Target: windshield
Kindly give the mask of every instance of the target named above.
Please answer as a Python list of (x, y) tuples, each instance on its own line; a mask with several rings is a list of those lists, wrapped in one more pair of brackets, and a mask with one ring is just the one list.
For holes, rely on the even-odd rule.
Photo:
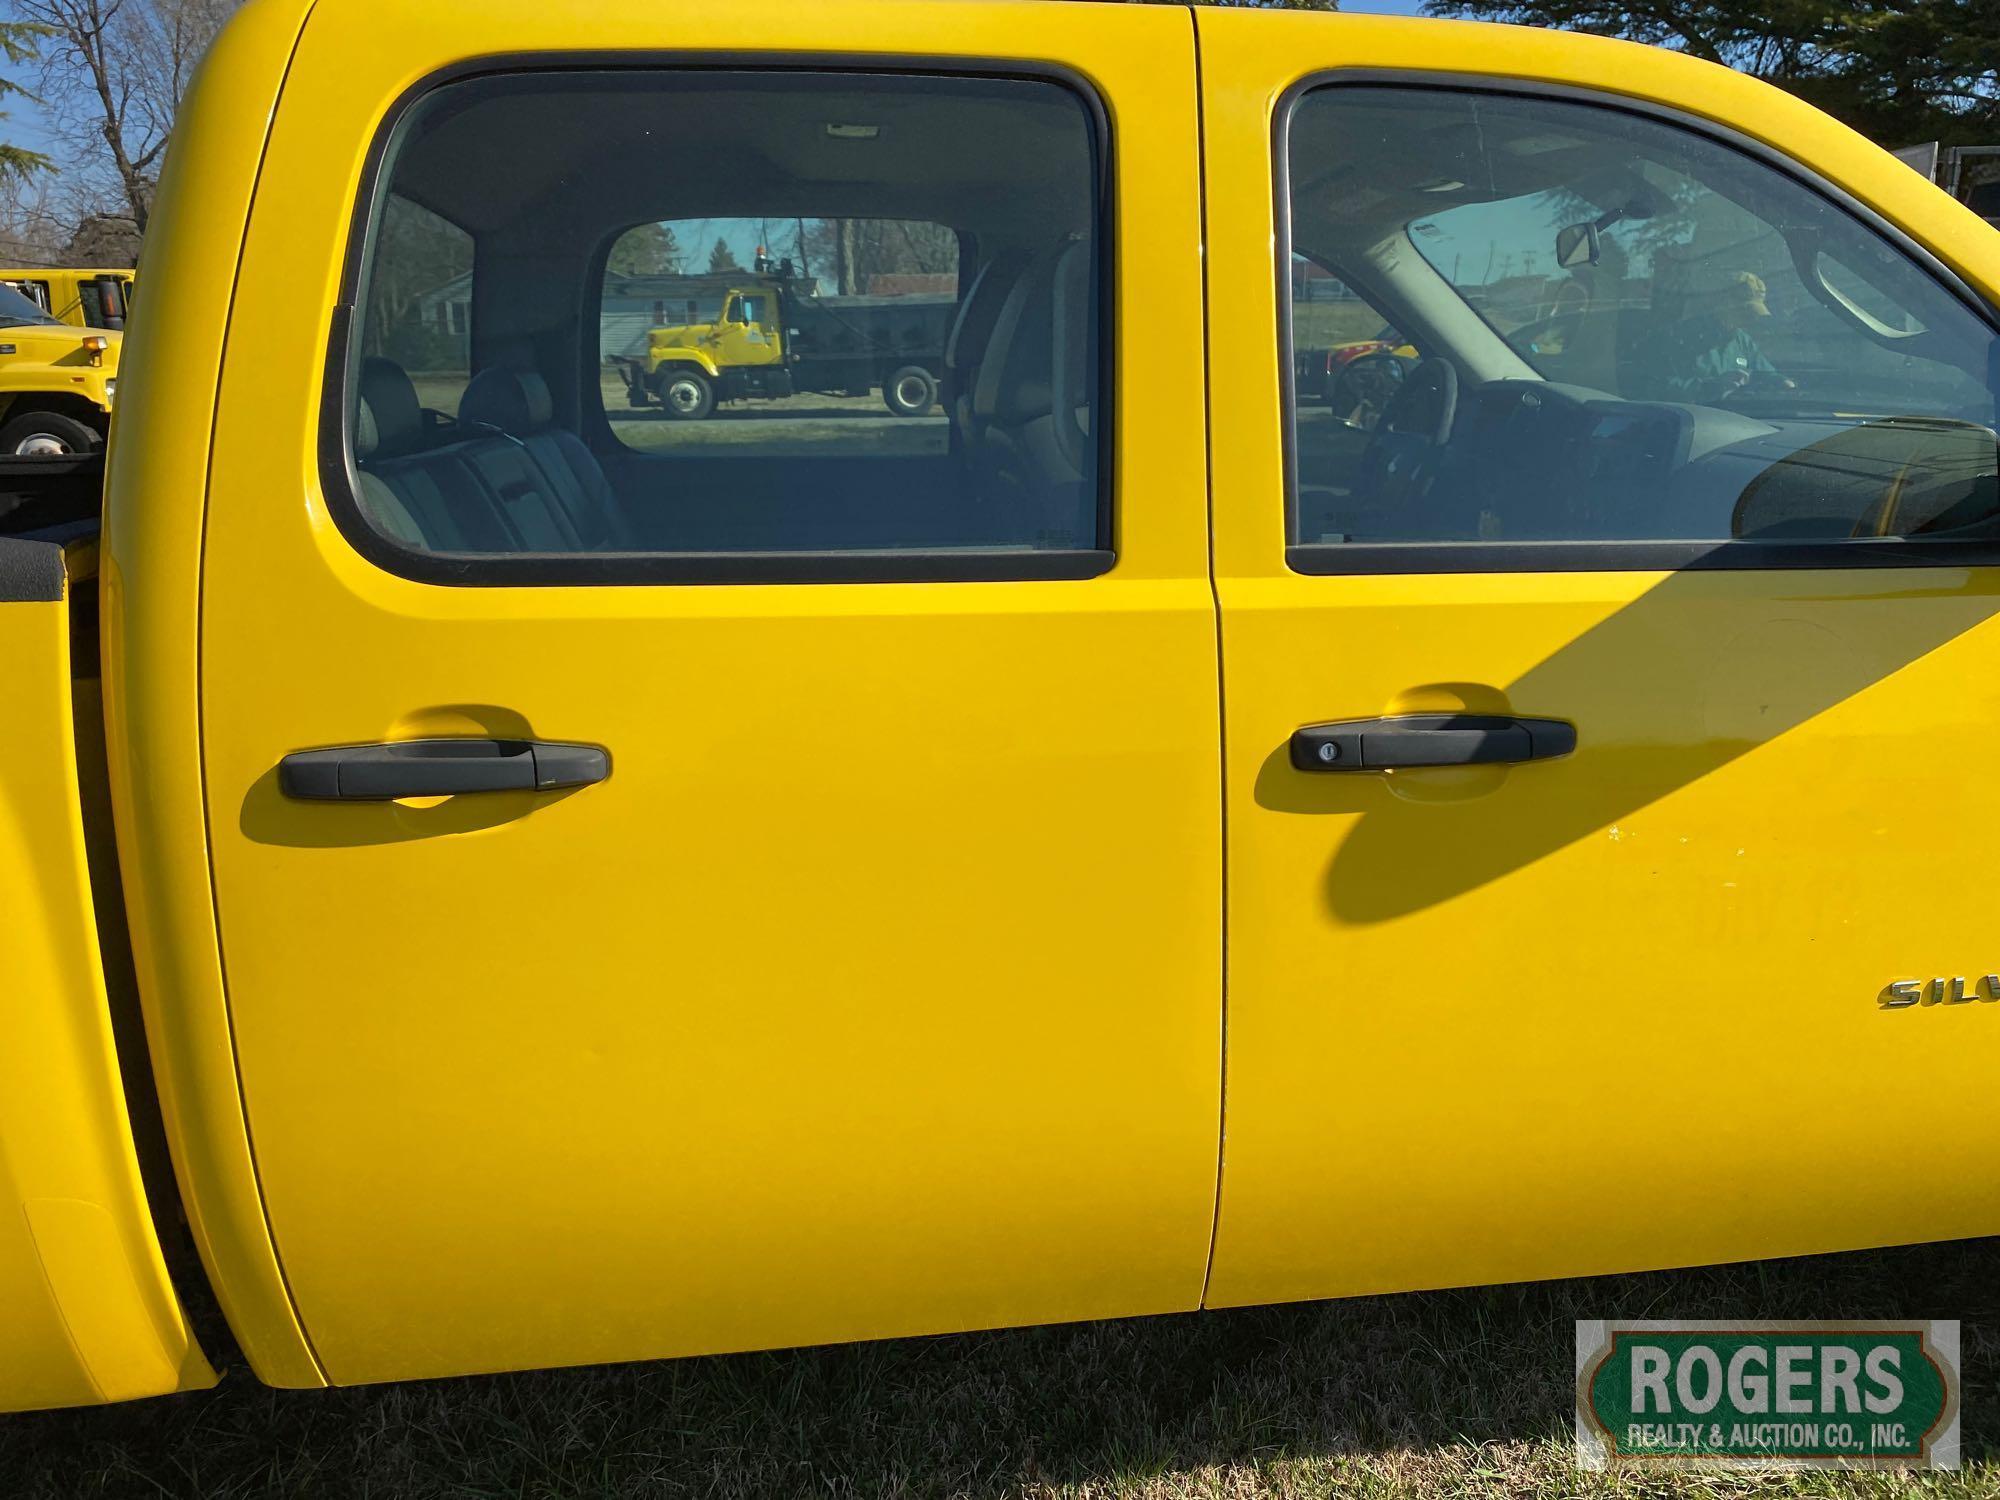
[(60, 320), (47, 315), (30, 299), (10, 285), (0, 284), (0, 326), (45, 325), (57, 324)]
[(1992, 400), (1973, 356), (1925, 333), (1964, 321), (1937, 285), (1814, 194), (1690, 137), (1677, 137), (1606, 114), (1597, 117), (1601, 140), (1497, 120), (1500, 161), (1465, 165), (1466, 181), (1488, 174), (1511, 188), (1406, 220), (1407, 235), (1422, 257), (1538, 375), (1631, 399), (1806, 411), (1905, 412), (1914, 399), (1928, 410), (1990, 421)]

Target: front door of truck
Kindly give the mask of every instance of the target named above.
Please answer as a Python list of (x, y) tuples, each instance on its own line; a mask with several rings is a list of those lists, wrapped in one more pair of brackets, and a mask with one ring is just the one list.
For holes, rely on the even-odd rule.
[[(384, 49), (374, 8), (328, 0), (310, 18), (277, 113), (238, 282), (215, 439), (202, 602), (204, 749), (222, 954), (247, 1116), (275, 1245), (307, 1335), (336, 1383), (1192, 1307), (1198, 1301), (1212, 1217), (1220, 1075), (1220, 773), (1202, 414), (1192, 33), (1181, 12), (972, 4), (955, 8), (948, 64), (930, 11), (859, 3), (824, 12), (778, 3), (633, 14), (493, 0), (412, 11)], [(876, 225), (922, 222), (962, 229), (967, 256), (1014, 268), (961, 455), (873, 403), (838, 422), (750, 412), (679, 451), (658, 412), (630, 411), (599, 361), (605, 251), (635, 226), (704, 222), (701, 242), (646, 233), (648, 295), (679, 305), (674, 279), (766, 243), (829, 279), (841, 234), (884, 275), (908, 270)], [(501, 62), (460, 67), (470, 37)]]
[[(1682, 1264), (1994, 1232), (2000, 1132), (1987, 1101), (2000, 1059), (2000, 987), (1985, 866), (2000, 810), (1985, 751), (2000, 723), (2000, 516), (1993, 437), (2000, 243), (1893, 160), (1778, 93), (1708, 66), (1564, 35), (1200, 9), (1212, 326), (1246, 333), (1210, 349), (1230, 852), (1226, 1151), (1210, 1302), (1222, 1304)], [(1286, 344), (1322, 345), (1387, 320), (1425, 354), (1373, 422), (1291, 394)]]
[(751, 368), (775, 364), (783, 358), (768, 309), (775, 298), (775, 293), (731, 293), (725, 309), (723, 338), (718, 361), (724, 368), (736, 367)]

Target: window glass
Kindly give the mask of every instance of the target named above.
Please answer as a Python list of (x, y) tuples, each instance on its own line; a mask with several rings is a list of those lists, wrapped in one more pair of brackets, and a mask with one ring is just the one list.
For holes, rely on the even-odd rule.
[[(1396, 383), (1364, 438), (1301, 385), (1295, 409), (1294, 543), (1332, 547), (1369, 542), (1986, 540), (1997, 536), (1994, 328), (1906, 254), (1849, 212), (1769, 165), (1695, 132), (1619, 110), (1522, 96), (1370, 86), (1331, 87), (1306, 95), (1290, 122), (1289, 165), (1294, 258), (1353, 269), (1387, 324), (1420, 335), (1406, 358), (1377, 361)], [(1294, 273), (1294, 347), (1304, 322)]]
[(1414, 344), (1356, 287), (1335, 270), (1295, 253), (1291, 259), (1291, 321), (1295, 399), (1303, 408), (1325, 408), (1324, 418), (1314, 422), (1315, 438), (1323, 442), (1355, 444), (1378, 425), (1384, 407), (1419, 354)]
[[(749, 577), (1082, 577), (1108, 566), (1109, 515), (1102, 500), (1098, 122), (1081, 95), (1056, 82), (982, 77), (636, 69), (502, 74), (448, 84), (423, 97), (396, 127), (362, 255), (357, 329), (346, 357), (348, 470), (359, 520), (406, 553), (455, 555), (423, 576), (487, 579), (729, 578), (736, 557)], [(562, 559), (585, 552), (637, 559), (584, 567)]]
[(450, 417), (470, 378), (469, 302), (473, 267), (473, 241), (465, 229), (393, 192), (386, 202), (374, 230), (375, 244), (362, 323), (361, 349), (366, 356), (394, 362), (412, 377), (422, 408)]
[(615, 435), (638, 451), (709, 456), (944, 454), (951, 449), (950, 421), (940, 397), (945, 346), (958, 308), (960, 242), (955, 230), (936, 222), (795, 216), (668, 220), (643, 224), (619, 236), (607, 260), (600, 314), (601, 395)]

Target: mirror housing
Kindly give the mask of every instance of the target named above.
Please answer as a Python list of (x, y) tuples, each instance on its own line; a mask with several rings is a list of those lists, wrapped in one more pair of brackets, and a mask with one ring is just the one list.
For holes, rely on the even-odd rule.
[(1585, 221), (1563, 227), (1556, 237), (1555, 249), (1557, 264), (1561, 269), (1572, 269), (1585, 265), (1598, 265), (1602, 254), (1598, 225), (1595, 221)]

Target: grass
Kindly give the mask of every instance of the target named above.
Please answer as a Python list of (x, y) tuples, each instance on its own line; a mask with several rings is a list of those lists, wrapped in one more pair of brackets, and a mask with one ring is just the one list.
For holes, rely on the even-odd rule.
[[(326, 1392), (270, 1392), (237, 1369), (212, 1393), (117, 1408), (0, 1418), (0, 1495), (12, 1500), (80, 1496), (575, 1497), (939, 1496), (1162, 1500), (1321, 1496), (2000, 1496), (2000, 1240), (1768, 1263), (652, 1364)], [(1966, 1469), (1956, 1474), (1582, 1474), (1571, 1460), (1573, 1320), (1588, 1316), (1768, 1317), (1955, 1316), (1964, 1320)]]

